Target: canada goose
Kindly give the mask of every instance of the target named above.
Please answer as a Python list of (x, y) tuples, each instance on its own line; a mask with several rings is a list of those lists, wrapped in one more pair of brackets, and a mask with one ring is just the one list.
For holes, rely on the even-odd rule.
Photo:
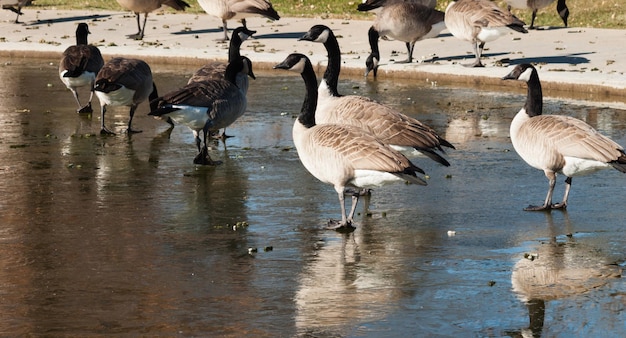
[(365, 130), (406, 155), (414, 156), (418, 152), (445, 166), (451, 165), (437, 151), (444, 152), (441, 146), (455, 149), (453, 145), (441, 137), (430, 127), (387, 106), (365, 97), (356, 95), (342, 96), (337, 91), (338, 78), (340, 73), (341, 55), (337, 40), (331, 29), (323, 25), (315, 25), (299, 39), (309, 41), (323, 43), (328, 53), (328, 64), (322, 80), (318, 88), (318, 105), (316, 113), (316, 119), (318, 123), (337, 123), (356, 126)]
[[(553, 0), (506, 0), (508, 7), (509, 12), (511, 8), (524, 9), (532, 9), (532, 14), (531, 25), (528, 27), (531, 29), (535, 29), (534, 24), (536, 16), (538, 10), (546, 7), (555, 1)], [(557, 4), (556, 8), (559, 15), (563, 21), (566, 28), (568, 26), (567, 21), (569, 14), (569, 10), (566, 4), (566, 0), (557, 0)]]
[(359, 188), (369, 188), (391, 183), (408, 181), (420, 185), (428, 185), (425, 181), (416, 176), (418, 172), (424, 174), (423, 170), (413, 164), (404, 155), (385, 144), (363, 129), (348, 125), (332, 124), (318, 124), (316, 120), (317, 96), (317, 79), (309, 59), (303, 54), (294, 53), (289, 55), (284, 61), (273, 67), (277, 69), (284, 69), (300, 73), (305, 83), (306, 92), (301, 111), (293, 126), (293, 140), (300, 159), (306, 169), (320, 181), (333, 185), (338, 195), (342, 214), (341, 221), (329, 221), (329, 228), (335, 229), (352, 228), (353, 217), (358, 200), (358, 194), (353, 194), (351, 210), (347, 216), (344, 201), (344, 190), (347, 185)]
[(357, 11), (369, 11), (378, 14), (383, 7), (393, 4), (400, 3), (414, 3), (423, 5), (430, 8), (435, 8), (437, 4), (437, 0), (363, 0), (362, 3), (357, 6)]
[[(138, 40), (142, 40), (144, 36), (146, 23), (148, 14), (164, 5), (174, 8), (175, 10), (184, 11), (186, 7), (190, 7), (190, 5), (182, 0), (116, 0), (122, 7), (135, 13), (137, 22), (138, 32), (135, 34), (128, 35), (128, 37)], [(144, 13), (143, 27), (140, 23), (140, 14)]]
[[(241, 44), (257, 31), (251, 31), (244, 27), (238, 27), (233, 31), (229, 46), (228, 62), (216, 61), (204, 65), (193, 74), (188, 81), (188, 84), (195, 82), (205, 81), (215, 79), (224, 78), (225, 71), (228, 63), (241, 58), (240, 49)], [(238, 86), (246, 95), (249, 87), (249, 81), (247, 77), (240, 77)], [(221, 135), (216, 137), (224, 140), (232, 136), (226, 135), (225, 128)]]
[[(152, 101), (150, 116), (169, 116), (175, 123), (188, 126), (193, 132), (199, 153), (194, 160), (194, 164), (206, 164), (213, 165), (221, 163), (212, 161), (208, 153), (207, 140), (208, 133), (217, 131), (230, 125), (244, 113), (247, 105), (246, 93), (238, 85), (249, 76), (254, 78), (251, 61), (245, 57), (241, 57), (228, 64), (224, 77), (198, 82), (192, 82), (181, 88), (170, 92)], [(198, 136), (201, 130), (203, 134), (203, 140)]]
[(12, 1), (5, 1), (2, 5), (2, 9), (10, 10), (11, 11), (17, 14), (17, 16), (14, 22), (15, 23), (19, 23), (19, 16), (23, 14), (21, 11), (22, 8), (31, 4), (33, 0), (14, 0)]
[(158, 96), (156, 85), (154, 84), (151, 70), (148, 64), (142, 60), (129, 58), (117, 57), (106, 62), (96, 76), (95, 87), (95, 92), (99, 99), (101, 107), (101, 134), (116, 135), (105, 127), (105, 116), (107, 105), (116, 106), (130, 106), (130, 117), (127, 130), (128, 133), (137, 133), (142, 131), (132, 129), (131, 126), (135, 111), (138, 105), (147, 99), (151, 100)]
[(368, 38), (372, 51), (366, 61), (366, 77), (370, 70), (374, 70), (374, 76), (376, 77), (378, 64), (380, 57), (378, 47), (378, 37), (383, 36), (405, 42), (407, 49), (407, 59), (403, 61), (396, 61), (396, 63), (411, 63), (415, 44), (419, 40), (436, 37), (445, 27), (443, 12), (419, 4), (408, 2), (400, 2), (393, 4), (384, 6), (376, 18), (368, 33)]
[(445, 22), (446, 26), (452, 35), (459, 39), (469, 41), (472, 43), (476, 60), (472, 65), (474, 67), (484, 67), (481, 61), (482, 54), (485, 43), (491, 41), (495, 40), (509, 31), (509, 29), (526, 34), (528, 30), (524, 29), (524, 22), (520, 20), (508, 11), (502, 9), (496, 4), (489, 0), (452, 0), (448, 5), (445, 12)]
[(208, 14), (222, 20), (224, 37), (224, 40), (228, 40), (227, 27), (227, 21), (231, 19), (240, 19), (244, 27), (247, 27), (245, 19), (246, 17), (255, 16), (261, 16), (273, 20), (279, 20), (280, 16), (279, 15), (268, 0), (198, 0), (198, 3), (203, 10)]
[[(63, 56), (59, 65), (59, 75), (61, 80), (72, 93), (78, 105), (78, 113), (89, 113), (93, 112), (91, 103), (94, 91), (94, 86), (96, 75), (100, 70), (104, 64), (103, 58), (98, 48), (92, 45), (88, 45), (88, 41), (87, 37), (90, 32), (86, 23), (81, 23), (77, 26), (76, 33), (76, 45), (70, 46), (63, 52)], [(88, 85), (90, 89), (90, 96), (87, 105), (82, 106), (79, 99), (77, 91), (77, 87), (86, 86)]]
[[(530, 64), (517, 65), (503, 80), (518, 80), (527, 82), (528, 94), (524, 107), (519, 111), (511, 122), (510, 135), (513, 146), (522, 159), (535, 168), (543, 170), (549, 181), (549, 188), (544, 204), (540, 206), (529, 206), (524, 210), (545, 210), (566, 208), (568, 196), (573, 176), (585, 175), (603, 169), (612, 167), (626, 174), (626, 155), (623, 147), (600, 133), (583, 121), (572, 117), (559, 115), (542, 115), (542, 90), (537, 70)], [(566, 186), (563, 201), (557, 204), (552, 204), (552, 198), (557, 172), (566, 176)]]

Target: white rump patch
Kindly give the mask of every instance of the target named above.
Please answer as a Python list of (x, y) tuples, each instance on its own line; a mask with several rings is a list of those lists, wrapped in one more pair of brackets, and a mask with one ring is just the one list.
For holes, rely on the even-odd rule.
[(505, 26), (503, 27), (482, 27), (479, 34), (478, 33), (477, 39), (481, 41), (486, 42), (492, 41), (497, 39), (506, 33), (506, 32), (511, 29)]
[(376, 188), (385, 185), (402, 181), (404, 181), (403, 179), (397, 176), (390, 173), (377, 171), (373, 170), (355, 170), (355, 176), (349, 183), (357, 187), (364, 188)]
[(185, 125), (192, 129), (202, 129), (206, 123), (208, 117), (207, 113), (208, 109), (207, 107), (201, 107), (185, 105), (172, 105), (173, 108), (178, 108), (179, 110), (166, 114), (177, 124)]
[(612, 166), (610, 164), (594, 160), (583, 159), (574, 157), (565, 157), (566, 164), (561, 171), (561, 173), (569, 177), (586, 175), (604, 169), (610, 168)]

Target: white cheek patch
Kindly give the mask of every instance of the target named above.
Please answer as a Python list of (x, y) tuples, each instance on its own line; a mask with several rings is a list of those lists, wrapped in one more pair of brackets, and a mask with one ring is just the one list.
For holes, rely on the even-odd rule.
[(243, 32), (239, 32), (239, 38), (240, 38), (242, 42), (247, 40), (247, 39), (251, 36)]
[(518, 80), (523, 81), (529, 82), (531, 75), (533, 71), (533, 69), (531, 68), (527, 68), (525, 71), (518, 76)]
[(329, 36), (329, 30), (325, 29), (318, 37), (315, 41), (316, 42), (324, 43), (328, 40)]
[(306, 59), (302, 58), (289, 70), (302, 74), (304, 71), (306, 64)]

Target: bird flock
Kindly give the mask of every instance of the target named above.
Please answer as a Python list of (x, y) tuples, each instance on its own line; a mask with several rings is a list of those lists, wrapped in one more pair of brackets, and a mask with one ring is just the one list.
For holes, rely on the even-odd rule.
[[(426, 186), (425, 171), (417, 166), (418, 156), (422, 155), (444, 166), (452, 165), (445, 157), (446, 150), (456, 149), (432, 128), (394, 108), (363, 96), (342, 94), (338, 92), (341, 58), (340, 46), (331, 28), (323, 25), (315, 25), (298, 39), (323, 44), (328, 57), (327, 67), (319, 84), (311, 62), (307, 56), (299, 53), (290, 54), (273, 68), (300, 73), (306, 89), (301, 110), (294, 123), (292, 136), (299, 157), (304, 167), (317, 179), (334, 187), (340, 203), (341, 219), (328, 221), (327, 228), (337, 230), (354, 230), (354, 215), (359, 197), (370, 189), (393, 183), (409, 183)], [(199, 165), (217, 165), (221, 162), (210, 158), (207, 142), (222, 130), (221, 138), (226, 139), (225, 129), (246, 112), (249, 78), (255, 79), (252, 60), (240, 53), (241, 44), (255, 33), (244, 25), (233, 30), (231, 38), (227, 36), (227, 19), (245, 19), (249, 15), (259, 15), (275, 20), (281, 18), (267, 0), (198, 0), (201, 7), (208, 13), (222, 20), (225, 40), (230, 40), (228, 62), (211, 62), (199, 68), (181, 88), (159, 95), (148, 63), (138, 59), (117, 57), (105, 62), (97, 48), (87, 43), (88, 27), (85, 23), (78, 24), (76, 32), (76, 45), (67, 48), (59, 65), (59, 77), (75, 97), (79, 113), (92, 112), (91, 102), (94, 92), (99, 99), (101, 108), (101, 134), (115, 134), (105, 126), (106, 106), (130, 106), (127, 133), (141, 132), (131, 127), (137, 105), (147, 101), (150, 106), (149, 114), (170, 124), (187, 126), (193, 132), (198, 152), (193, 162)], [(549, 182), (548, 192), (543, 205), (529, 206), (525, 210), (542, 210), (563, 209), (567, 207), (572, 177), (588, 174), (601, 169), (613, 168), (626, 173), (626, 154), (623, 147), (599, 133), (583, 121), (563, 115), (543, 115), (541, 85), (537, 69), (532, 64), (519, 64), (501, 79), (525, 81), (528, 89), (527, 101), (512, 121), (510, 129), (511, 141), (518, 155), (532, 167), (543, 171)], [(435, 0), (365, 0), (357, 9), (377, 13), (367, 37), (371, 47), (371, 53), (367, 59), (365, 76), (372, 71), (375, 77), (380, 59), (378, 44), (380, 36), (406, 43), (408, 58), (402, 62), (411, 62), (416, 41), (437, 36), (446, 27), (452, 35), (473, 45), (475, 57), (474, 67), (483, 67), (481, 56), (485, 43), (492, 41), (511, 30), (526, 34), (525, 22), (488, 0), (451, 0), (444, 12), (435, 10)], [(136, 13), (139, 32), (129, 38), (140, 39), (144, 37), (145, 23), (141, 27), (139, 18), (164, 4), (183, 11), (187, 4), (181, 0), (119, 0), (120, 5)], [(507, 0), (509, 6), (533, 10), (533, 24), (537, 10), (546, 6), (554, 0)], [(552, 203), (557, 173), (565, 176), (566, 189), (562, 202)], [(78, 98), (77, 87), (88, 87), (91, 91), (89, 101), (84, 106)], [(566, 26), (569, 13), (564, 0), (558, 0), (557, 9)], [(351, 195), (352, 203), (347, 213), (344, 198)]]

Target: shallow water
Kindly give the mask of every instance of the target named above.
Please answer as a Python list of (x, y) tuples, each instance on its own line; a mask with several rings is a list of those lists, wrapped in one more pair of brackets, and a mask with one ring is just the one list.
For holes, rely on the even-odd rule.
[[(112, 108), (106, 123), (120, 133), (112, 138), (99, 136), (99, 114), (78, 116), (73, 98), (56, 77), (56, 60), (14, 60), (0, 67), (0, 159), (0, 335), (23, 335), (260, 336), (391, 336), (519, 336), (529, 330), (548, 336), (619, 336), (626, 332), (626, 284), (614, 274), (626, 258), (623, 210), (626, 177), (614, 170), (574, 180), (568, 212), (532, 213), (521, 211), (528, 204), (543, 201), (548, 184), (542, 173), (522, 163), (508, 140), (508, 123), (524, 102), (524, 93), (502, 93), (395, 81), (343, 79), (341, 91), (368, 95), (398, 107), (435, 128), (458, 147), (446, 156), (453, 165), (446, 169), (423, 157), (414, 161), (429, 174), (429, 187), (397, 185), (375, 190), (369, 201), (360, 201), (356, 232), (343, 234), (321, 229), (327, 219), (340, 216), (333, 187), (320, 184), (300, 164), (291, 141), (293, 118), (300, 108), (304, 87), (300, 78), (283, 72), (259, 73), (250, 86), (248, 112), (226, 132), (236, 137), (216, 145), (210, 156), (224, 163), (217, 167), (201, 167), (191, 164), (196, 151), (191, 132), (182, 126), (169, 131), (166, 124), (147, 116), (147, 105), (141, 105), (132, 126), (144, 132), (130, 136), (123, 134), (128, 118), (127, 108)], [(547, 98), (544, 109), (550, 113), (564, 112), (583, 119), (622, 144), (626, 144), (626, 113), (602, 104), (585, 105)], [(152, 65), (161, 93), (182, 85), (194, 69)], [(538, 278), (532, 286), (519, 287), (524, 270)], [(537, 253), (541, 267), (528, 267), (524, 253)], [(556, 196), (561, 198), (563, 182), (559, 179)]]

